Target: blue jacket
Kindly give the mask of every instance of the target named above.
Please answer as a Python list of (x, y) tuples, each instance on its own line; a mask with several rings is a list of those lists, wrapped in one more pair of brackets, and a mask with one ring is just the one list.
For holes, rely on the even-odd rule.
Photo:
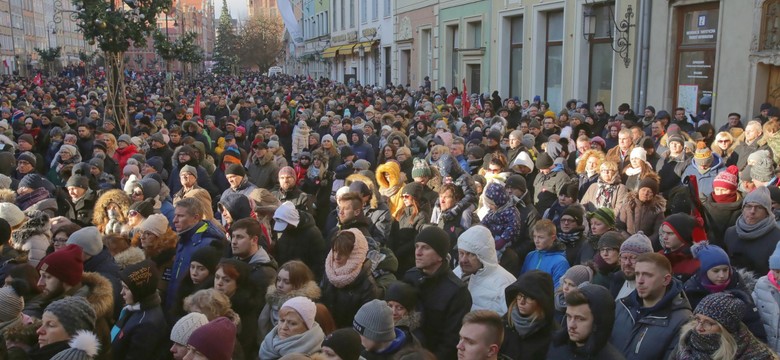
[(156, 293), (140, 303), (140, 307), (130, 311), (127, 307), (122, 310), (118, 321), (111, 330), (111, 351), (114, 359), (141, 360), (148, 360), (163, 359), (168, 350), (168, 325), (161, 307), (159, 297)]
[(563, 276), (570, 266), (566, 258), (565, 251), (553, 245), (553, 249), (547, 250), (535, 250), (527, 254), (520, 273), (521, 274), (531, 270), (542, 270), (552, 275), (555, 290), (559, 287), (560, 278)]
[(166, 199), (162, 200), (161, 203), (160, 212), (167, 218), (169, 222), (169, 226), (173, 228), (174, 212), (174, 207), (173, 205), (170, 197), (166, 197)]
[(704, 197), (709, 196), (713, 190), (713, 183), (716, 176), (721, 172), (725, 170), (724, 164), (720, 156), (715, 153), (712, 153), (713, 159), (711, 166), (704, 174), (700, 173), (695, 162), (696, 161), (691, 161), (684, 171), (682, 178), (683, 180), (690, 175), (694, 175), (698, 181), (699, 196)]
[[(168, 286), (166, 294), (176, 294), (179, 284), (189, 268), (191, 257), (193, 252), (198, 249), (209, 245), (213, 242), (225, 242), (225, 234), (214, 225), (208, 222), (200, 221), (191, 229), (179, 234), (179, 240), (176, 246), (176, 251), (172, 268), (171, 281), (168, 282)], [(167, 295), (165, 308), (169, 309), (176, 297)]]
[(365, 142), (364, 137), (362, 130), (353, 130), (353, 134), (357, 134), (359, 136), (358, 141), (352, 144), (352, 149), (357, 158), (367, 160), (372, 165), (372, 169), (376, 167), (376, 158), (373, 147)]

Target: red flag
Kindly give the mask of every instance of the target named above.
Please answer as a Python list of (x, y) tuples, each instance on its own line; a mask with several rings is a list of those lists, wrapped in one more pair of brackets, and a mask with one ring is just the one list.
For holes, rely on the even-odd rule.
[(34, 77), (33, 81), (33, 85), (34, 84), (38, 86), (42, 86), (43, 85), (42, 80), (41, 73), (39, 73)]
[(462, 103), (463, 113), (462, 111), (461, 117), (465, 117), (466, 114), (468, 114), (471, 105), (469, 99), (466, 82), (464, 77), (463, 82), (463, 88), (461, 96), (462, 98)]
[(9, 66), (7, 60), (4, 59), (3, 62), (4, 67), (8, 68)]
[(201, 103), (200, 98), (201, 100), (201, 96), (199, 93), (196, 97), (195, 102), (193, 108), (193, 114), (199, 116), (200, 118), (201, 114)]

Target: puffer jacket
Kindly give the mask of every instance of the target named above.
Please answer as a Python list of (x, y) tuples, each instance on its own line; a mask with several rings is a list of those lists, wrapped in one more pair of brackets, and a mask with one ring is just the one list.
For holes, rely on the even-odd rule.
[(660, 195), (655, 195), (655, 197), (646, 203), (639, 201), (638, 192), (630, 192), (626, 197), (625, 203), (617, 210), (616, 217), (616, 225), (617, 229), (623, 232), (626, 236), (630, 236), (640, 231), (650, 238), (653, 243), (658, 239), (658, 230), (663, 223), (666, 204), (666, 200)]
[(491, 211), (482, 219), (481, 224), (489, 229), (495, 241), (495, 247), (497, 251), (501, 252), (516, 239), (520, 236), (520, 232), (522, 227), (520, 214), (514, 203), (509, 201), (509, 196), (506, 192), (503, 186), (496, 183), (491, 183), (486, 188), (484, 192), (484, 196), (492, 201), (497, 207), (496, 211)]
[(542, 250), (536, 250), (529, 252), (524, 261), (520, 274), (533, 270), (540, 270), (551, 274), (553, 280), (554, 288), (557, 289), (560, 284), (560, 279), (565, 273), (569, 269), (570, 265), (567, 260), (564, 245), (556, 241), (550, 249)]
[[(499, 265), (494, 243), (490, 230), (483, 226), (475, 225), (463, 233), (458, 239), (458, 249), (475, 254), (484, 267), (472, 274), (468, 283), (468, 289), (472, 297), (472, 310), (491, 310), (503, 316), (507, 311), (507, 306), (504, 289), (516, 281), (515, 277)], [(463, 270), (459, 266), (452, 271), (460, 278), (464, 277)]]
[(112, 341), (111, 345), (112, 355), (115, 359), (143, 359), (147, 360), (162, 359), (162, 354), (166, 353), (168, 342), (166, 338), (168, 326), (161, 305), (160, 297), (155, 293), (139, 302), (137, 306), (123, 308), (119, 319), (112, 329), (111, 333)]
[[(168, 282), (168, 288), (165, 294), (176, 294), (178, 287), (188, 270), (192, 254), (198, 249), (204, 247), (209, 246), (213, 242), (226, 242), (224, 233), (211, 223), (204, 221), (200, 221), (190, 229), (179, 233), (179, 240), (176, 246), (176, 253), (172, 267), (171, 281)], [(174, 304), (175, 296), (167, 296), (164, 308), (169, 309)]]
[(759, 278), (752, 293), (752, 297), (758, 310), (767, 338), (767, 343), (773, 351), (780, 352), (780, 288), (770, 278), (774, 278), (770, 272), (768, 274)]
[(717, 175), (725, 170), (726, 168), (720, 156), (714, 153), (712, 155), (714, 159), (710, 168), (703, 173), (700, 172), (695, 162), (691, 162), (683, 173), (682, 180), (691, 175), (694, 175), (697, 179), (698, 183), (699, 197), (704, 197), (710, 195), (713, 190), (713, 183)]
[[(401, 171), (399, 165), (395, 162), (389, 162), (379, 165), (376, 171), (376, 180), (379, 186), (379, 191), (386, 203), (393, 218), (397, 220), (400, 218), (404, 208), (402, 197), (402, 189), (404, 182), (401, 176)], [(389, 179), (385, 178), (384, 174), (388, 174)], [(397, 191), (393, 192), (393, 191), (391, 191), (397, 187)]]
[(636, 290), (629, 295), (616, 302), (616, 312), (614, 326), (609, 342), (614, 346), (627, 358), (638, 360), (648, 360), (667, 359), (673, 352), (678, 343), (680, 328), (692, 318), (691, 308), (683, 289), (682, 283), (674, 279), (671, 284), (667, 287), (666, 292), (659, 302), (651, 308), (644, 308)]

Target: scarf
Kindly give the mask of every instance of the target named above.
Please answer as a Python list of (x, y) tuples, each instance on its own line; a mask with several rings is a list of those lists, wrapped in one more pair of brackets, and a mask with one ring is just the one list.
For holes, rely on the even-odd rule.
[(389, 198), (395, 195), (400, 189), (400, 185), (396, 184), (387, 188), (380, 188), (379, 191), (380, 194)]
[(16, 199), (16, 203), (19, 207), (23, 211), (34, 205), (39, 202), (46, 199), (50, 196), (49, 191), (42, 187), (34, 189), (32, 192), (22, 195), (18, 196)]
[(515, 330), (521, 339), (534, 333), (544, 325), (542, 321), (536, 321), (529, 317), (525, 317), (519, 313), (518, 307), (514, 307), (511, 315), (511, 319), (513, 323)]
[(717, 203), (732, 203), (737, 201), (738, 197), (738, 192), (734, 191), (729, 194), (718, 195), (713, 192), (712, 195), (713, 200)]
[(330, 251), (327, 256), (325, 266), (328, 281), (338, 288), (342, 288), (350, 284), (360, 275), (363, 265), (366, 260), (367, 250), (367, 244), (365, 247), (357, 245), (361, 242), (355, 241), (355, 247), (351, 253), (349, 258), (344, 266), (340, 267), (336, 267), (333, 251)]
[(767, 275), (767, 277), (771, 284), (777, 288), (779, 290), (780, 290), (780, 286), (774, 276), (772, 271), (770, 270)]
[(773, 216), (768, 216), (764, 219), (753, 225), (750, 225), (745, 222), (744, 217), (740, 216), (736, 223), (736, 232), (741, 240), (755, 240), (767, 234), (776, 228), (777, 224)]
[(259, 353), (261, 359), (278, 359), (288, 354), (297, 353), (308, 355), (315, 353), (321, 349), (321, 344), (324, 339), (325, 335), (319, 324), (315, 322), (311, 329), (309, 329), (303, 333), (291, 336), (285, 339), (280, 339), (278, 335), (278, 326), (273, 328), (270, 333), (266, 336), (261, 345)]
[(609, 274), (619, 270), (619, 262), (615, 264), (609, 264), (601, 257), (599, 253), (595, 254), (593, 260), (595, 265), (599, 273), (605, 274)]
[(625, 174), (628, 176), (633, 176), (638, 175), (642, 172), (642, 168), (640, 167), (635, 168), (633, 167), (629, 167), (625, 170)]
[(720, 340), (721, 335), (716, 333), (710, 334), (699, 334), (695, 329), (691, 329), (685, 336), (684, 345), (679, 348), (677, 359), (696, 360), (710, 360), (712, 355), (720, 346), (721, 341)]
[(711, 294), (713, 293), (717, 293), (722, 292), (729, 286), (732, 279), (730, 276), (726, 283), (719, 285), (712, 283), (707, 277), (705, 272), (704, 276), (701, 276), (701, 283), (704, 288), (708, 290)]
[(557, 234), (557, 239), (562, 243), (568, 247), (572, 247), (577, 245), (577, 242), (581, 239), (582, 231), (585, 230), (581, 227), (577, 227), (571, 232), (567, 233), (561, 232)]
[(598, 181), (597, 193), (595, 198), (597, 203), (595, 207), (608, 207), (613, 208), (612, 204), (616, 199), (619, 183), (615, 182), (611, 184), (604, 182), (601, 178)]

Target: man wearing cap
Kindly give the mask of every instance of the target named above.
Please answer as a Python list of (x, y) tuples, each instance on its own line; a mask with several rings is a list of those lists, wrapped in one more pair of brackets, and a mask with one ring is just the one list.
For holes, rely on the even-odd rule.
[(196, 171), (197, 173), (196, 179), (199, 186), (209, 192), (209, 193), (213, 199), (220, 194), (214, 185), (207, 171), (199, 163), (195, 156), (196, 149), (188, 144), (177, 149), (178, 153), (176, 154), (177, 160), (176, 166), (172, 169), (168, 179), (168, 186), (171, 193), (177, 193), (182, 187), (180, 180), (180, 173), (184, 167), (188, 165)]
[(466, 284), (454, 274), (447, 264), (450, 245), (449, 235), (443, 230), (437, 227), (427, 227), (422, 229), (415, 239), (415, 267), (407, 271), (403, 280), (419, 289), (420, 307), (425, 322), (420, 327), (426, 341), (426, 348), (435, 354), (438, 359), (454, 359), (456, 355), (456, 346), (458, 342), (461, 319), (469, 312), (472, 306), (472, 300)]
[(278, 173), (278, 178), (279, 186), (278, 190), (273, 190), (272, 193), (281, 202), (291, 201), (297, 209), (313, 213), (312, 209), (312, 205), (314, 198), (301, 190), (297, 183), (296, 171), (291, 167), (287, 166), (280, 169)]
[(359, 334), (363, 348), (362, 357), (369, 359), (403, 359), (407, 356), (411, 356), (421, 349), (417, 340), (407, 328), (395, 327), (393, 321), (393, 311), (385, 301), (376, 299), (364, 304), (355, 315), (353, 322), (353, 329)]
[(32, 135), (28, 134), (23, 134), (18, 137), (17, 140), (18, 145), (16, 150), (16, 154), (17, 158), (23, 153), (27, 152), (33, 156), (35, 160), (34, 162), (30, 162), (34, 168), (35, 171), (39, 173), (44, 174), (48, 168), (48, 167), (43, 157), (35, 148), (36, 143)]
[(324, 264), (327, 253), (326, 244), (319, 229), (317, 228), (312, 215), (306, 211), (297, 209), (291, 201), (284, 201), (273, 214), (274, 224), (273, 230), (278, 234), (278, 240), (276, 244), (276, 259), (281, 265), (291, 260), (300, 260), (310, 266), (317, 280), (321, 279), (324, 272)]
[(179, 178), (181, 185), (181, 189), (173, 195), (173, 204), (174, 206), (180, 201), (185, 198), (194, 198), (201, 204), (204, 216), (204, 220), (208, 220), (213, 219), (212, 204), (212, 198), (208, 191), (202, 188), (198, 184), (198, 171), (192, 166), (186, 165), (181, 168), (179, 174)]
[(571, 181), (567, 174), (563, 170), (563, 166), (555, 164), (549, 154), (545, 152), (541, 152), (538, 156), (535, 164), (539, 171), (534, 180), (534, 189), (533, 200), (538, 210), (543, 211), (547, 210), (557, 198), (557, 195), (565, 185)]
[(230, 164), (225, 170), (225, 176), (230, 186), (229, 188), (222, 193), (221, 198), (225, 198), (228, 194), (242, 194), (248, 197), (257, 186), (250, 182), (247, 176), (246, 171), (242, 164)]
[(36, 172), (35, 170), (37, 165), (37, 157), (32, 152), (26, 151), (17, 155), (16, 164), (16, 168), (11, 175), (12, 179), (19, 181), (27, 175)]
[(274, 161), (274, 156), (268, 148), (267, 144), (263, 142), (258, 142), (252, 146), (252, 153), (250, 154), (247, 171), (247, 175), (250, 181), (258, 187), (272, 191), (278, 190), (279, 186), (279, 169)]
[(725, 169), (725, 164), (718, 153), (713, 153), (711, 149), (703, 142), (699, 142), (696, 147), (693, 160), (688, 166), (683, 174), (682, 179), (684, 179), (691, 175), (695, 176), (698, 183), (699, 197), (705, 197), (713, 191), (713, 183), (717, 175)]
[(756, 274), (765, 274), (769, 272), (768, 261), (780, 238), (780, 229), (777, 225), (772, 210), (772, 202), (769, 190), (762, 185), (746, 195), (742, 207), (742, 211), (735, 225), (727, 229), (724, 238), (727, 252), (731, 260), (731, 265), (736, 268), (745, 268), (752, 271)]
[(79, 175), (73, 175), (68, 180), (65, 186), (70, 197), (69, 202), (70, 208), (66, 209), (66, 216), (74, 222), (82, 226), (90, 226), (92, 223), (92, 219), (95, 203), (97, 199), (97, 195), (93, 190), (89, 188), (89, 180), (85, 176)]
[(619, 262), (621, 270), (615, 273), (611, 278), (609, 288), (612, 295), (616, 300), (627, 296), (636, 289), (636, 280), (635, 265), (637, 256), (646, 253), (654, 252), (651, 240), (640, 231), (627, 239), (620, 244), (619, 253)]
[(676, 132), (672, 133), (667, 133), (667, 141), (668, 151), (660, 155), (661, 159), (655, 167), (661, 180), (659, 184), (659, 191), (666, 199), (671, 200), (670, 191), (679, 186), (683, 175), (692, 159), (685, 153), (684, 148), (685, 138)]
[(672, 275), (683, 283), (696, 273), (700, 266), (699, 260), (694, 258), (690, 249), (694, 244), (693, 237), (693, 231), (698, 225), (693, 217), (684, 213), (678, 213), (667, 216), (659, 230), (659, 240), (663, 248), (659, 253), (665, 256), (670, 262), (672, 266)]

